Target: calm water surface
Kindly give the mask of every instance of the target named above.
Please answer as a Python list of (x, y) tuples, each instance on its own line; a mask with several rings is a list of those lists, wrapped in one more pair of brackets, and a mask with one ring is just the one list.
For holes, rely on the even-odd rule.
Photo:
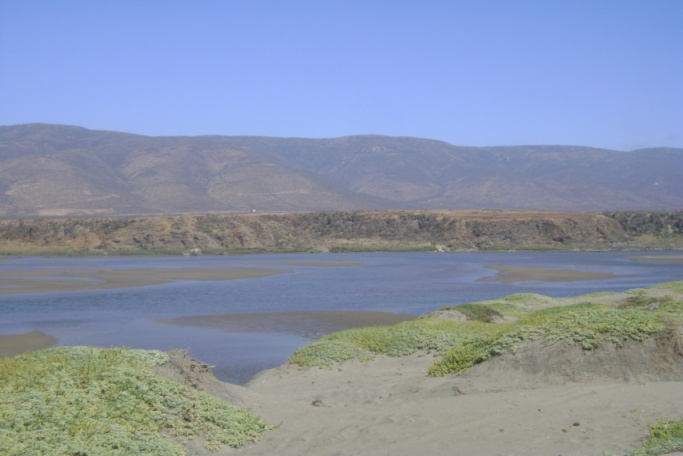
[[(251, 312), (322, 310), (362, 310), (420, 314), (448, 305), (497, 298), (514, 293), (531, 292), (560, 297), (600, 291), (621, 291), (668, 281), (683, 280), (683, 264), (633, 261), (629, 257), (652, 252), (496, 252), (491, 253), (370, 253), (180, 257), (114, 257), (74, 258), (0, 257), (0, 272), (33, 271), (43, 268), (87, 268), (110, 269), (252, 267), (279, 267), (294, 272), (269, 277), (228, 281), (178, 281), (162, 285), (106, 290), (0, 295), (0, 333), (15, 333), (36, 330), (58, 337), (61, 345), (125, 346), (152, 349), (186, 348), (195, 357), (216, 365), (216, 374), (224, 380), (241, 383), (260, 370), (278, 365), (293, 351), (309, 340), (290, 332), (259, 332), (228, 333), (212, 329), (171, 326), (158, 322), (158, 318)], [(496, 271), (485, 267), (492, 264), (616, 273), (625, 276), (606, 280), (571, 282), (522, 282), (507, 284), (479, 279), (495, 276)], [(356, 266), (334, 267), (282, 264), (303, 261), (338, 261), (362, 263)]]

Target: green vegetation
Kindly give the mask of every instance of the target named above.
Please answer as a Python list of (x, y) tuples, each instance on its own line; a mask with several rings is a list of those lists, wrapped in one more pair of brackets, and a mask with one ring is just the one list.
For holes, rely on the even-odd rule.
[[(525, 245), (517, 247), (506, 244), (493, 244), (495, 245), (483, 246), (478, 250), (485, 251), (530, 251), (545, 252), (568, 251), (576, 250), (575, 246), (567, 245)], [(592, 249), (584, 249), (588, 251)]]
[(620, 212), (605, 212), (604, 215), (614, 219), (618, 222), (626, 233), (632, 236), (637, 236), (650, 235), (658, 237), (669, 237), (680, 236), (683, 232), (683, 212), (679, 211), (622, 211)]
[(163, 352), (122, 349), (103, 349), (83, 347), (59, 347), (0, 360), (0, 455), (126, 455), (135, 454), (158, 455), (183, 455), (186, 451), (181, 442), (201, 437), (207, 450), (217, 450), (224, 444), (237, 447), (260, 438), (266, 429), (265, 424), (257, 417), (203, 392), (176, 383), (155, 373), (155, 368), (169, 360)]
[(448, 307), (443, 310), (457, 310), (466, 316), (470, 320), (491, 323), (497, 318), (502, 318), (503, 316), (501, 313), (490, 306), (485, 304), (476, 304), (469, 303), (456, 306)]
[(674, 420), (658, 422), (649, 426), (649, 437), (645, 443), (641, 447), (629, 452), (629, 456), (658, 456), (683, 451), (683, 419), (679, 420)]
[[(512, 295), (498, 300), (452, 306), (443, 310), (455, 309), (466, 315), (470, 321), (460, 322), (432, 319), (421, 319), (392, 326), (353, 329), (330, 334), (296, 351), (288, 361), (303, 367), (327, 366), (353, 359), (364, 361), (373, 359), (375, 355), (404, 356), (420, 350), (443, 355), (429, 370), (429, 375), (440, 376), (460, 372), (496, 355), (515, 352), (519, 343), (524, 341), (541, 340), (548, 344), (566, 343), (579, 344), (584, 350), (594, 350), (604, 343), (621, 346), (628, 340), (639, 341), (668, 334), (683, 322), (683, 300), (668, 294), (656, 297), (648, 296), (637, 289), (623, 294), (593, 294), (594, 300), (571, 305), (549, 307), (553, 299), (541, 295), (529, 294)], [(515, 316), (520, 319), (513, 323), (493, 323), (496, 317)], [(683, 287), (683, 282), (661, 285), (659, 289), (676, 291)]]
[(304, 367), (319, 367), (328, 366), (352, 359), (364, 361), (373, 359), (375, 355), (382, 354), (393, 356), (404, 356), (412, 354), (419, 350), (441, 353), (470, 334), (476, 325), (468, 325), (464, 323), (433, 319), (421, 319), (390, 326), (382, 326), (351, 329), (326, 335), (321, 339), (299, 349), (290, 357), (289, 362)]
[(585, 350), (595, 349), (602, 343), (609, 342), (621, 347), (626, 340), (642, 340), (655, 334), (664, 332), (667, 328), (663, 321), (653, 314), (634, 309), (606, 309), (590, 303), (584, 303), (571, 306), (554, 307), (533, 312), (516, 323), (501, 328), (489, 329), (474, 337), (454, 346), (428, 370), (430, 375), (439, 376), (460, 372), (476, 364), (499, 354), (515, 351), (518, 343), (527, 340), (543, 340), (550, 345), (564, 341), (580, 344)]

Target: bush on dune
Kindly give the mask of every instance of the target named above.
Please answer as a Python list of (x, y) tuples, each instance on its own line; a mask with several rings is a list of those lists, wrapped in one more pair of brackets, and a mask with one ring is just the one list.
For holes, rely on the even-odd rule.
[(392, 326), (382, 326), (351, 329), (329, 334), (318, 340), (299, 349), (290, 357), (289, 362), (304, 367), (321, 367), (328, 366), (352, 359), (363, 361), (368, 361), (381, 354), (391, 356), (407, 356), (419, 351), (442, 353), (453, 345), (469, 335), (475, 328), (476, 324), (471, 324), (467, 326), (463, 323), (436, 319), (422, 319), (402, 323)]
[(174, 382), (155, 373), (155, 368), (168, 360), (168, 354), (156, 351), (78, 347), (58, 347), (0, 360), (0, 455), (46, 454), (55, 455), (128, 455), (132, 454), (171, 455), (185, 455), (185, 447), (178, 442), (201, 437), (207, 449), (216, 450), (223, 444), (237, 447), (259, 438), (266, 429), (265, 424), (257, 417), (205, 393)]
[(549, 308), (533, 312), (518, 322), (510, 325), (505, 329), (483, 333), (460, 344), (455, 345), (438, 361), (429, 369), (429, 375), (440, 376), (461, 372), (496, 355), (515, 351), (519, 342), (530, 340), (543, 340), (548, 344), (566, 342), (579, 344), (586, 350), (593, 350), (603, 343), (608, 342), (621, 347), (626, 340), (636, 340), (641, 341), (649, 337), (667, 330), (667, 325), (653, 313), (634, 309), (606, 309), (590, 303), (584, 303), (571, 306)]
[(683, 419), (677, 420), (661, 421), (649, 426), (649, 437), (640, 447), (635, 449), (628, 453), (628, 456), (657, 456), (671, 454), (675, 452), (683, 452)]
[[(621, 300), (617, 299), (606, 303), (585, 302), (577, 304), (529, 310), (524, 297), (536, 302), (552, 300), (538, 295), (513, 295), (510, 299), (502, 298), (507, 304), (475, 303), (445, 308), (459, 310), (475, 321), (459, 322), (434, 319), (420, 319), (391, 326), (352, 329), (330, 334), (296, 351), (288, 361), (303, 367), (328, 366), (352, 359), (367, 361), (373, 359), (375, 355), (405, 356), (420, 350), (444, 355), (429, 369), (429, 375), (440, 376), (460, 372), (494, 356), (515, 351), (519, 342), (530, 340), (542, 340), (549, 345), (564, 342), (578, 344), (586, 350), (594, 350), (604, 343), (611, 343), (618, 347), (628, 340), (641, 341), (669, 331), (683, 319), (683, 300), (667, 295), (659, 298), (656, 306), (647, 306), (641, 302), (652, 304), (652, 301), (639, 298), (638, 305), (631, 305), (636, 294), (626, 292)], [(501, 312), (520, 317), (518, 322), (504, 324), (492, 323), (493, 318), (501, 316)]]

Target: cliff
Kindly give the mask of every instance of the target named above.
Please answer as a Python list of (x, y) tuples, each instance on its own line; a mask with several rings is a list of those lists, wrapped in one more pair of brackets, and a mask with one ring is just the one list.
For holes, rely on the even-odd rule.
[(683, 248), (683, 212), (627, 213), (583, 213), (512, 211), (351, 211), (276, 214), (207, 215), (82, 219), (49, 219), (0, 221), (0, 253), (10, 254), (73, 253), (116, 253), (125, 254), (278, 252), (295, 251), (427, 250), (443, 251), (497, 249), (586, 249)]

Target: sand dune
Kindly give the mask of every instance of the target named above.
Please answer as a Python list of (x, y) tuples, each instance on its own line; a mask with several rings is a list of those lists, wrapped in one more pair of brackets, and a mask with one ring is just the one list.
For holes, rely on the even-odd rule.
[[(679, 418), (683, 415), (683, 381), (650, 381), (598, 378), (588, 381), (540, 382), (523, 386), (514, 381), (506, 386), (507, 379), (502, 373), (493, 379), (488, 372), (466, 376), (428, 377), (424, 373), (434, 359), (429, 354), (401, 358), (381, 357), (370, 363), (350, 362), (328, 369), (301, 370), (296, 366), (286, 365), (260, 373), (244, 387), (223, 384), (209, 377), (203, 377), (195, 384), (258, 414), (277, 428), (269, 432), (263, 440), (238, 450), (224, 449), (219, 454), (271, 455), (275, 454), (340, 455), (404, 455), (429, 454), (470, 455), (582, 455), (622, 454), (645, 436), (648, 424), (660, 419)], [(193, 454), (206, 454), (199, 445), (193, 445)], [(489, 388), (496, 383), (499, 390)]]

